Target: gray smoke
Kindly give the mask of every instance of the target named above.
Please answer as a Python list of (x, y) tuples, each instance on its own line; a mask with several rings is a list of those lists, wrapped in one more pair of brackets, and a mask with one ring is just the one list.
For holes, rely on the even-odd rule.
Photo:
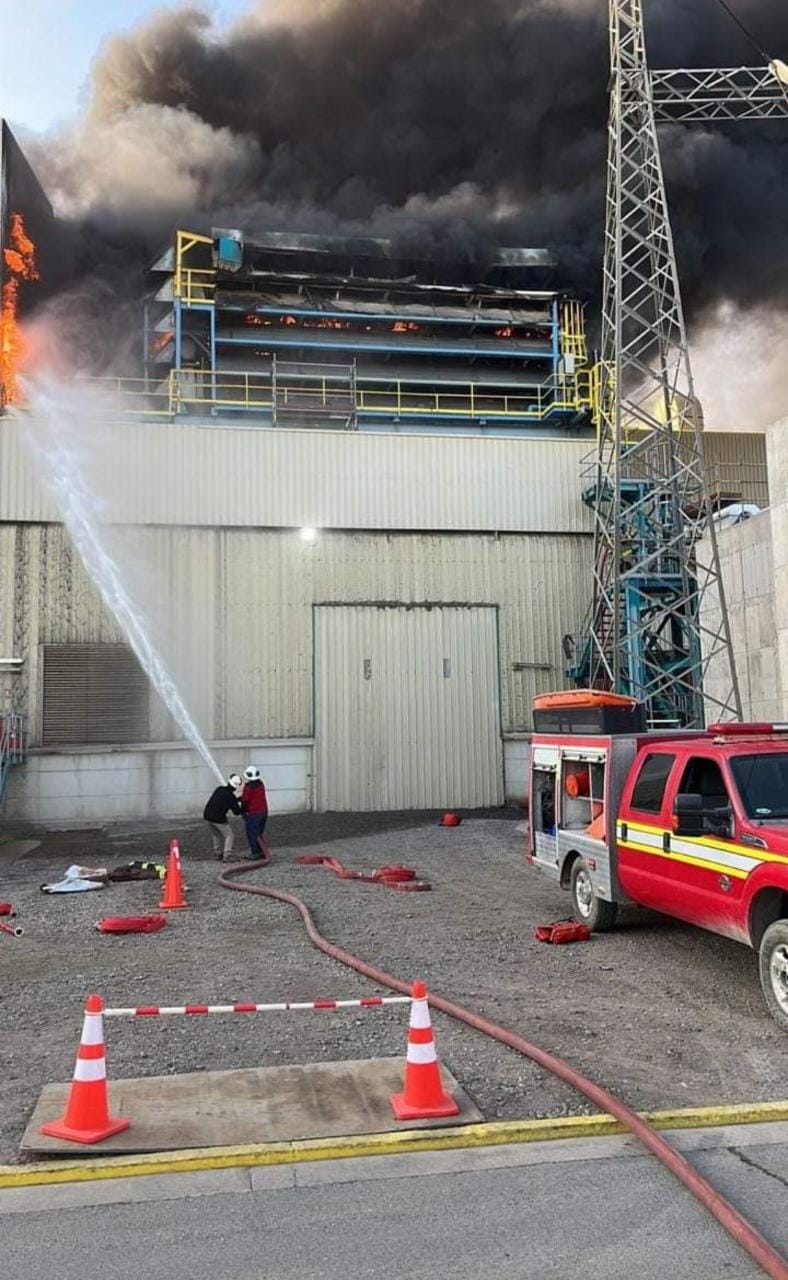
[[(94, 62), (88, 111), (75, 129), (39, 145), (36, 161), (44, 183), (74, 221), (77, 267), (99, 258), (119, 273), (130, 252), (140, 264), (179, 220), (200, 229), (214, 224), (240, 226), (250, 236), (263, 227), (394, 235), (408, 249), (473, 258), (490, 242), (551, 246), (561, 259), (561, 282), (592, 298), (598, 290), (602, 234), (607, 68), (606, 0), (267, 0), (231, 29), (218, 32), (198, 7), (159, 11), (130, 33), (107, 40)], [(743, 307), (785, 302), (788, 289), (788, 121), (718, 127), (671, 127), (663, 135), (665, 165), (686, 301), (692, 317), (728, 297)], [(651, 65), (739, 65), (759, 58), (715, 0), (646, 0)], [(771, 55), (788, 57), (788, 7), (776, 0), (735, 0), (737, 11)]]

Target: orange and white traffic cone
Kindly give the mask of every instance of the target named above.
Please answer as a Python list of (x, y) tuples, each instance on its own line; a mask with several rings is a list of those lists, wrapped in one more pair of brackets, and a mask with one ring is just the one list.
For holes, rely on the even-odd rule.
[(179, 844), (177, 838), (170, 841), (163, 897), (159, 905), (162, 910), (177, 909), (184, 909), (188, 905), (184, 897)]
[(65, 1112), (61, 1120), (41, 1126), (41, 1132), (48, 1136), (85, 1144), (97, 1143), (128, 1128), (130, 1123), (129, 1119), (110, 1116), (109, 1111), (103, 1031), (103, 1001), (100, 996), (92, 995), (87, 998), (81, 1041), (78, 1050), (74, 1075)]
[(432, 1029), (426, 988), (423, 982), (417, 981), (413, 985), (404, 1085), (404, 1092), (391, 1095), (390, 1102), (396, 1118), (400, 1120), (407, 1120), (457, 1115), (460, 1109), (453, 1097), (443, 1089)]

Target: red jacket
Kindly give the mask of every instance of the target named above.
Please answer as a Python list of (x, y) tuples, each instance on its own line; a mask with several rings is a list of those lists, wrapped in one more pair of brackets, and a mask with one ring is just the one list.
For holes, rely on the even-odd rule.
[(247, 783), (244, 787), (241, 800), (241, 809), (244, 814), (268, 814), (267, 798), (264, 783), (260, 780), (255, 780)]

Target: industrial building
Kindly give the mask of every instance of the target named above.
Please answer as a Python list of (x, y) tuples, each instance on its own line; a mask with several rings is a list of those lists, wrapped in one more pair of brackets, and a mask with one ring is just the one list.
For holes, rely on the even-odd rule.
[[(543, 250), (490, 250), (483, 263), (404, 260), (390, 244), (266, 233), (249, 240), (235, 230), (206, 235), (181, 231), (152, 267), (150, 292), (140, 307), (140, 370), (118, 383), (120, 398), (92, 438), (86, 477), (141, 576), (155, 633), (195, 720), (224, 769), (258, 763), (267, 782), (273, 812), (493, 806), (522, 797), (532, 696), (565, 683), (566, 636), (580, 632), (589, 601), (593, 516), (582, 500), (581, 467), (593, 446), (593, 376), (578, 303), (550, 286), (551, 257)], [(0, 418), (0, 650), (6, 674), (6, 707), (25, 717), (27, 759), (7, 775), (5, 817), (57, 824), (198, 813), (211, 783), (207, 769), (183, 742), (83, 571), (25, 445), (23, 421)], [(708, 434), (713, 487), (726, 498), (767, 505), (763, 437)]]

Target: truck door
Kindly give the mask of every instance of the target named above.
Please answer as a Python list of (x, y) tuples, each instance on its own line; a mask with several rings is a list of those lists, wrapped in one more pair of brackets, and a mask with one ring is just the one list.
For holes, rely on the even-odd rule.
[[(739, 906), (747, 876), (753, 864), (752, 850), (736, 844), (737, 824), (732, 795), (719, 759), (707, 754), (687, 752), (680, 760), (677, 783), (673, 796), (680, 794), (700, 795), (707, 815), (703, 820), (703, 833), (697, 836), (684, 834), (679, 830), (680, 820), (673, 818), (668, 867), (675, 880), (676, 889), (685, 907), (681, 917), (707, 928), (738, 937)], [(674, 906), (672, 913), (678, 916), (679, 912)]]
[(695, 838), (675, 833), (674, 801), (677, 794), (701, 794), (706, 808), (724, 811), (732, 802), (719, 762), (712, 755), (673, 748), (670, 752), (655, 752), (645, 756), (627, 801), (626, 792), (618, 824), (619, 868), (623, 888), (639, 903), (675, 917), (735, 937), (741, 936), (733, 921), (745, 874), (741, 869), (745, 860), (733, 845), (732, 830), (724, 837), (722, 822), (704, 824), (703, 834)]
[(675, 748), (663, 750), (656, 746), (640, 759), (635, 776), (625, 787), (616, 828), (619, 879), (624, 892), (639, 904), (672, 913), (672, 903), (676, 895), (666, 855), (671, 831), (673, 790), (669, 783), (677, 771), (677, 756)]
[(541, 867), (558, 879), (557, 832), (557, 780), (561, 754), (557, 748), (534, 746), (532, 753), (530, 812), (533, 856)]

